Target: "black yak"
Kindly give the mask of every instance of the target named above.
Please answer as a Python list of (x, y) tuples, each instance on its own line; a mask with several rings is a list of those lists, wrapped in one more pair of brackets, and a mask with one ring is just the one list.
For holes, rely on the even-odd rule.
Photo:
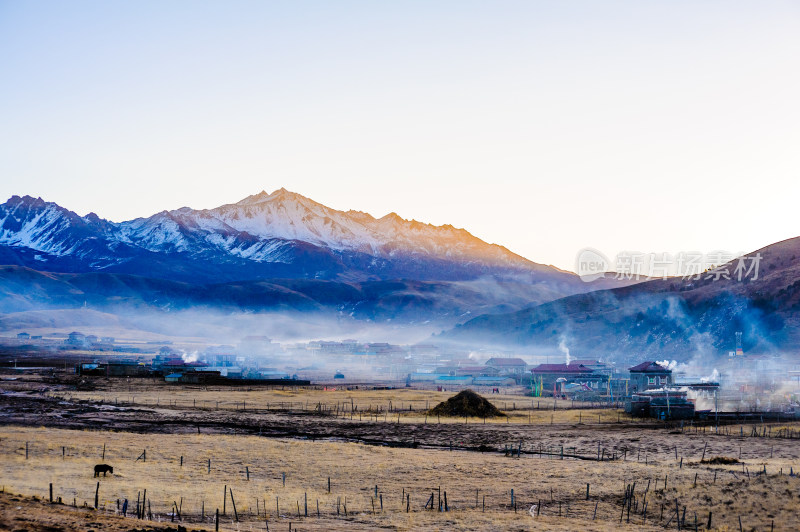
[(103, 473), (104, 478), (105, 477), (107, 472), (109, 472), (113, 474), (113, 467), (105, 464), (99, 464), (94, 466), (94, 477), (98, 477), (100, 473)]

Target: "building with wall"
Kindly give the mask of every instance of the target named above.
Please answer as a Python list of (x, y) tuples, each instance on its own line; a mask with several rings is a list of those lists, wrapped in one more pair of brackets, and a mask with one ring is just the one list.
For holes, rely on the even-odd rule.
[(552, 388), (553, 384), (560, 379), (574, 380), (587, 379), (598, 379), (600, 374), (596, 374), (595, 371), (580, 364), (541, 364), (531, 370), (531, 374), (536, 378), (547, 388)]
[(695, 406), (693, 401), (689, 399), (686, 391), (673, 389), (654, 389), (633, 394), (630, 400), (625, 402), (625, 411), (632, 415), (640, 417), (650, 417), (663, 420), (692, 419), (695, 414)]
[(653, 361), (647, 361), (630, 368), (629, 367), (630, 377), (630, 393), (634, 394), (638, 392), (663, 388), (672, 385), (672, 370), (669, 369)]
[(508, 375), (511, 374), (521, 374), (527, 371), (528, 365), (525, 361), (520, 358), (509, 358), (493, 357), (486, 361), (485, 365), (491, 367), (496, 368), (500, 374)]

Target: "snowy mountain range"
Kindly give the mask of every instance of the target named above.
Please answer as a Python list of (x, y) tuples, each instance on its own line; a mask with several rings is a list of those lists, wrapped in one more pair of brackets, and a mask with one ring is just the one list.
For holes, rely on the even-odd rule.
[(576, 275), (529, 261), (503, 247), (486, 243), (464, 230), (447, 225), (435, 226), (401, 218), (395, 212), (378, 219), (360, 211), (339, 211), (282, 188), (270, 194), (261, 192), (234, 203), (207, 210), (196, 210), (186, 207), (120, 223), (104, 220), (92, 213), (83, 217), (56, 204), (38, 198), (14, 196), (0, 206), (0, 262), (45, 271), (79, 273), (95, 271), (130, 274), (195, 283), (219, 282), (275, 278), (299, 278), (353, 281), (404, 279), (447, 281), (470, 280), (485, 276), (522, 276), (525, 281), (563, 283), (582, 292)]

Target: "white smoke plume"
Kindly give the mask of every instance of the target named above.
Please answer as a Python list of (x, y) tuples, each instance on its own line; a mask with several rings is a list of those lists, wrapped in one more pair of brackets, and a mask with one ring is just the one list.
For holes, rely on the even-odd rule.
[(566, 341), (563, 335), (560, 338), (558, 349), (565, 355), (565, 365), (569, 365), (571, 361), (570, 351), (566, 344)]

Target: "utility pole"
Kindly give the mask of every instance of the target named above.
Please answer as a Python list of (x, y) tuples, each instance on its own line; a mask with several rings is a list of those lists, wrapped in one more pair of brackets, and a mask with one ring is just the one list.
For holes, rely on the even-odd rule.
[(719, 388), (715, 389), (715, 418), (716, 430), (718, 433), (718, 426), (719, 428), (718, 419), (718, 389)]

